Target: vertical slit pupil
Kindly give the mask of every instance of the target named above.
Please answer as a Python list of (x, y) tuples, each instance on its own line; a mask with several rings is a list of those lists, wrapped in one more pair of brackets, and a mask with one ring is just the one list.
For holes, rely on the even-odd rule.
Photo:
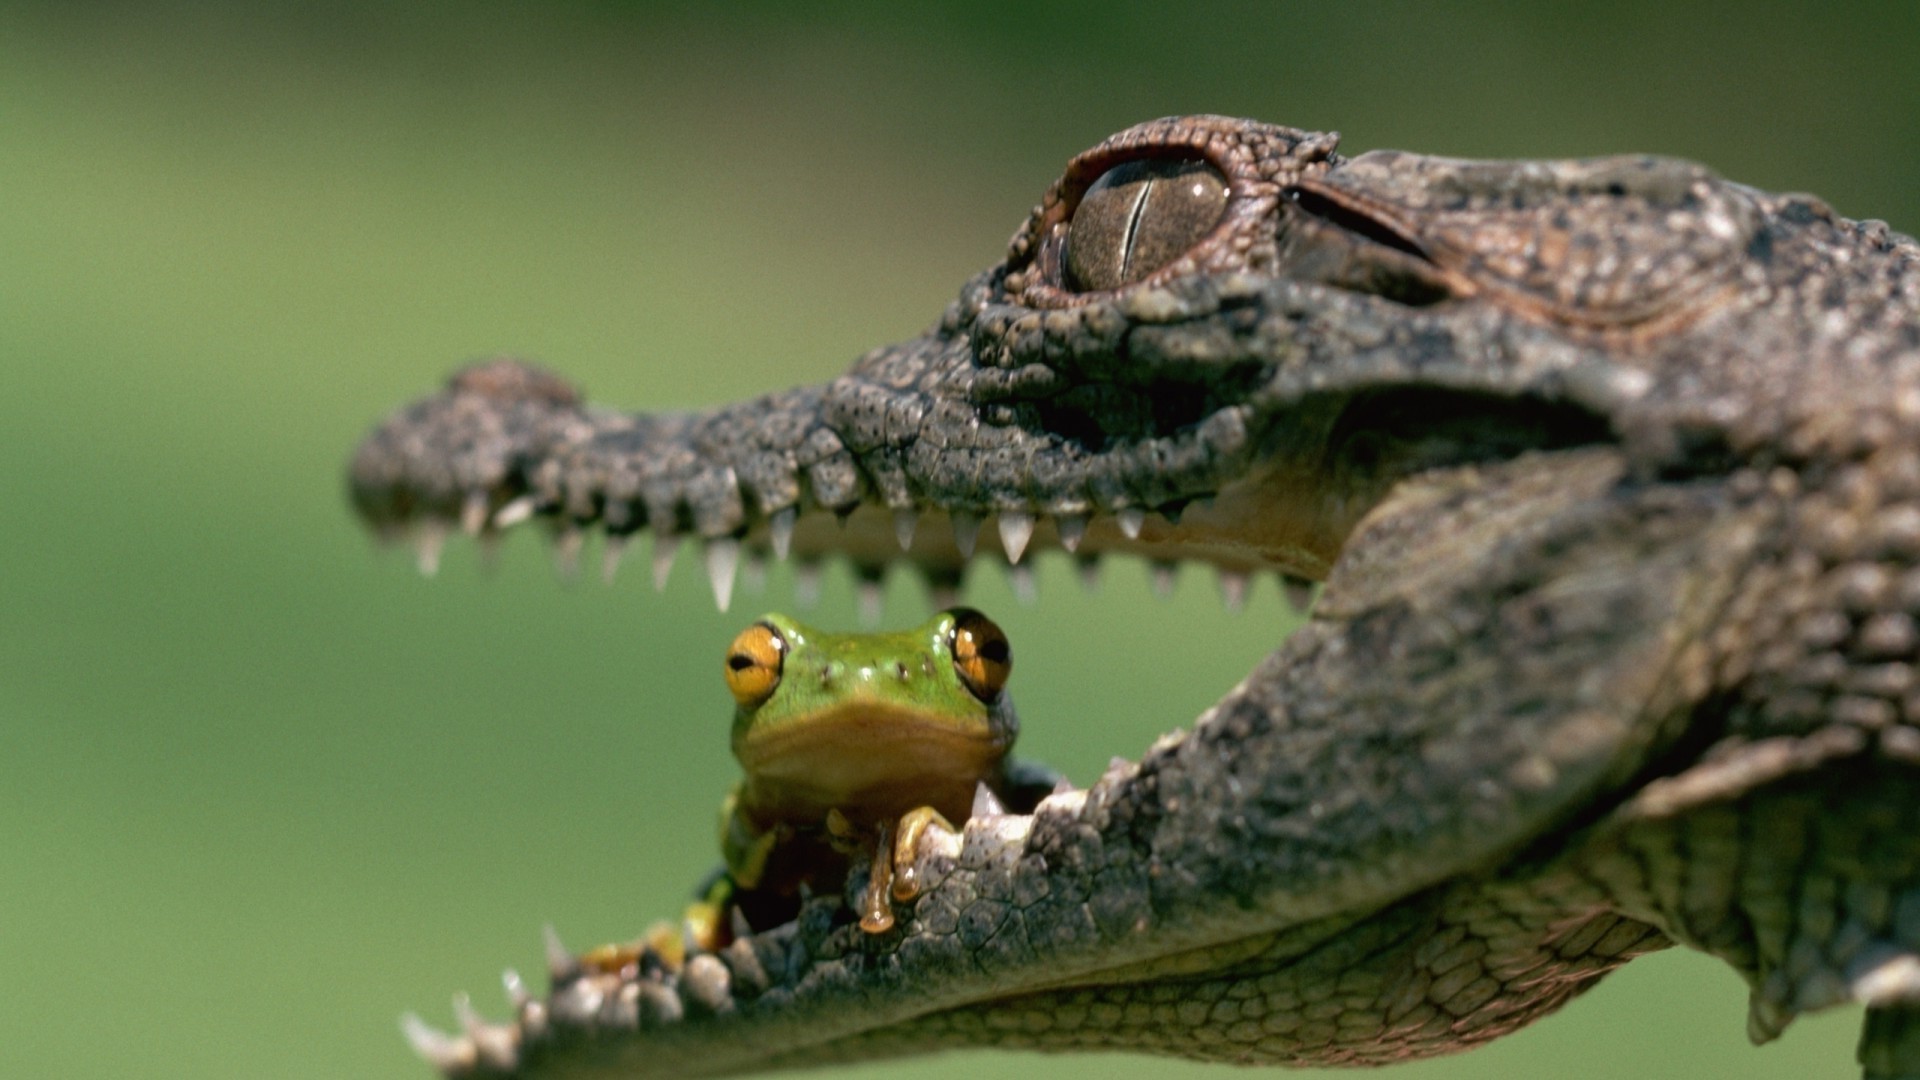
[(1112, 289), (1135, 283), (1183, 255), (1210, 233), (1225, 211), (1228, 191), (1224, 177), (1204, 160), (1155, 158), (1122, 163), (1104, 173), (1084, 194), (1068, 227), (1064, 267), (1067, 286), (1080, 292)]

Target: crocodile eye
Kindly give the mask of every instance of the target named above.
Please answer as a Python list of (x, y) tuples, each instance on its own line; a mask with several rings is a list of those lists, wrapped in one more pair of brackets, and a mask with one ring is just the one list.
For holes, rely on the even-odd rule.
[(955, 670), (970, 692), (989, 705), (999, 697), (1010, 674), (1012, 662), (1010, 643), (1000, 627), (978, 611), (958, 607), (951, 612), (954, 619), (950, 641), (951, 653)]
[(728, 687), (736, 701), (743, 708), (755, 708), (767, 700), (778, 685), (781, 678), (787, 643), (777, 630), (767, 623), (756, 623), (739, 634), (730, 647), (725, 662), (725, 676)]
[(1207, 162), (1188, 159), (1143, 159), (1120, 164), (1101, 175), (1083, 195), (1068, 228), (1065, 256), (1066, 284), (1077, 291), (1108, 290), (1135, 283), (1185, 253), (1207, 235), (1220, 220), (1227, 202), (1226, 179)]

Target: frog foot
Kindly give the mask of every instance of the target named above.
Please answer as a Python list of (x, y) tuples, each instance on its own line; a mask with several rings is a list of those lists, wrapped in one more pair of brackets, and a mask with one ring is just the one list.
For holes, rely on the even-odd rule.
[[(922, 862), (924, 840), (932, 838), (945, 848), (957, 848), (959, 835), (948, 820), (931, 806), (920, 806), (902, 816), (897, 824), (892, 849), (891, 893), (893, 900), (904, 903), (913, 900), (924, 890), (925, 884)], [(980, 791), (988, 791), (982, 784)]]

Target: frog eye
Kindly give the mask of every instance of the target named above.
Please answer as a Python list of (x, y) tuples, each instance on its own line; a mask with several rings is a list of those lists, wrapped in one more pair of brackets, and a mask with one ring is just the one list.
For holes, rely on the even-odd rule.
[(1133, 284), (1183, 255), (1201, 241), (1222, 218), (1229, 194), (1225, 178), (1211, 165), (1201, 160), (1156, 158), (1129, 161), (1106, 171), (1083, 194), (1068, 227), (1065, 255), (1066, 285), (1078, 291), (1110, 290)]
[(766, 623), (755, 623), (738, 635), (729, 648), (725, 661), (725, 677), (729, 690), (741, 708), (755, 708), (767, 700), (780, 682), (787, 645), (785, 640), (775, 628)]
[(999, 697), (1010, 674), (1012, 662), (1010, 643), (1000, 627), (978, 611), (959, 607), (951, 612), (954, 621), (950, 641), (951, 653), (955, 670), (969, 690), (983, 702), (991, 703)]

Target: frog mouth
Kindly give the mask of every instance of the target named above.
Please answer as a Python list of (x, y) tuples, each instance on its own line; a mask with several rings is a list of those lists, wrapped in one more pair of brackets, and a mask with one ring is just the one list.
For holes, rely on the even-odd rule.
[[(838, 805), (867, 801), (866, 792), (909, 791), (940, 785), (952, 776), (977, 776), (1007, 751), (1006, 741), (979, 729), (959, 726), (917, 710), (881, 702), (853, 700), (822, 710), (806, 719), (757, 734), (746, 744), (735, 748), (742, 765), (756, 781), (792, 794), (793, 798), (819, 810), (806, 816), (817, 817)], [(968, 780), (961, 794), (970, 799), (974, 785)]]

